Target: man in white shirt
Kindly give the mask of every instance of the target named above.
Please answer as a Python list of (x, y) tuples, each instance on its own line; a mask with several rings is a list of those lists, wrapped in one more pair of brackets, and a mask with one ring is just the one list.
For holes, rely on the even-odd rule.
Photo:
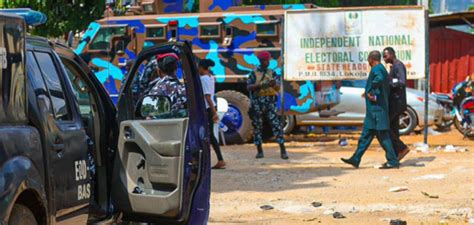
[(225, 169), (226, 165), (221, 152), (219, 143), (214, 135), (213, 128), (215, 122), (216, 124), (219, 120), (216, 109), (216, 104), (214, 96), (215, 94), (215, 82), (214, 78), (210, 73), (210, 68), (216, 64), (212, 60), (204, 59), (199, 62), (198, 69), (201, 76), (201, 82), (205, 99), (206, 107), (208, 114), (209, 127), (210, 135), (210, 140), (215, 152), (218, 159), (218, 163), (212, 168), (215, 169)]

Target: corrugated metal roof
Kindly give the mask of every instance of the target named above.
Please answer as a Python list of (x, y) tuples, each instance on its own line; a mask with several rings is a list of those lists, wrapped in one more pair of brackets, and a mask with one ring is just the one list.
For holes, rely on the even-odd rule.
[(429, 19), (429, 23), (431, 28), (437, 27), (441, 27), (455, 25), (463, 25), (471, 23), (469, 24), (474, 24), (474, 11), (465, 11), (467, 12), (446, 13), (440, 14), (430, 15)]

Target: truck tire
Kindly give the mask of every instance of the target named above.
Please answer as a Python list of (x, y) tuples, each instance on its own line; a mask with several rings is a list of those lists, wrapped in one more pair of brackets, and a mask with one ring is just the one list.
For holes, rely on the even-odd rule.
[(11, 225), (36, 225), (38, 224), (33, 213), (32, 212), (29, 208), (21, 204), (15, 204), (13, 207), (9, 220), (8, 224)]
[(248, 113), (250, 106), (250, 101), (248, 97), (240, 92), (231, 90), (226, 90), (216, 93), (217, 97), (220, 97), (226, 99), (229, 105), (229, 108), (223, 119), (222, 118), (220, 126), (224, 128), (225, 144), (240, 144), (249, 142), (252, 138), (253, 130), (252, 124), (250, 119)]
[(292, 133), (296, 126), (296, 124), (295, 117), (292, 115), (286, 115), (285, 117), (284, 126), (283, 131), (284, 129), (284, 134), (288, 135)]

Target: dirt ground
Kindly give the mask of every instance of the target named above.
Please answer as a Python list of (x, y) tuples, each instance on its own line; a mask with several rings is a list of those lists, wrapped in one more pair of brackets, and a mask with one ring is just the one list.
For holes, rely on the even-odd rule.
[[(455, 130), (443, 134), (429, 137), (430, 149), (429, 153), (415, 152), (414, 144), (423, 141), (423, 135), (415, 135), (402, 137), (412, 150), (403, 161), (400, 170), (380, 170), (374, 167), (384, 162), (384, 153), (376, 140), (365, 154), (360, 169), (354, 169), (342, 163), (339, 157), (349, 157), (356, 147), (358, 134), (346, 134), (341, 136), (349, 139), (349, 145), (344, 147), (338, 146), (339, 135), (299, 135), (288, 138), (299, 141), (287, 141), (287, 147), (291, 159), (287, 161), (279, 159), (278, 144), (270, 143), (264, 145), (265, 158), (260, 160), (254, 158), (256, 152), (254, 146), (249, 144), (223, 147), (223, 153), (228, 165), (226, 170), (212, 170), (212, 187), (210, 225), (249, 224), (255, 225), (280, 224), (298, 225), (303, 224), (355, 224), (360, 225), (389, 224), (391, 219), (403, 219), (409, 224), (469, 224), (469, 219), (473, 220), (474, 198), (474, 142), (464, 138)], [(468, 152), (445, 152), (443, 147), (449, 144), (468, 148)], [(388, 192), (392, 187), (407, 187), (408, 191), (396, 192)], [(333, 212), (339, 212), (347, 218), (341, 219), (333, 218)], [(264, 210), (259, 207), (269, 204), (274, 209)], [(321, 207), (313, 207), (312, 202), (322, 203)], [(423, 191), (434, 198), (426, 196)], [(443, 145), (442, 149), (436, 148)]]

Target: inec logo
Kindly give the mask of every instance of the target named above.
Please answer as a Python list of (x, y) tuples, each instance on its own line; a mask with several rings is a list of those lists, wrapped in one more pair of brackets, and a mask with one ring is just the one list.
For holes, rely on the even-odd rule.
[(357, 19), (359, 17), (359, 13), (357, 12), (349, 12), (348, 18), (351, 19)]
[(362, 15), (361, 11), (352, 11), (348, 12), (345, 12), (345, 29), (346, 35), (360, 35), (362, 32)]

